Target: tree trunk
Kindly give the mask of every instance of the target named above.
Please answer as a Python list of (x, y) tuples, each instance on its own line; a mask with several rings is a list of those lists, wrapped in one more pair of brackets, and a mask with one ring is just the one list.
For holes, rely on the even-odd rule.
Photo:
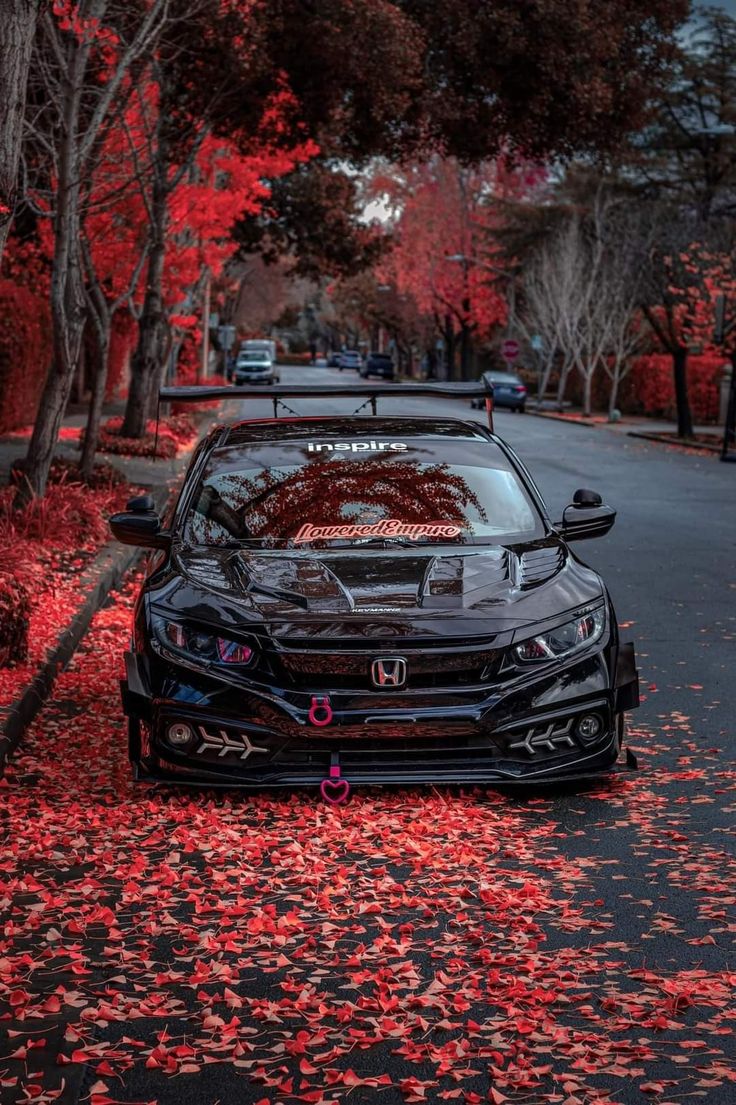
[(83, 478), (88, 482), (92, 476), (99, 435), (100, 424), (108, 374), (111, 325), (111, 318), (103, 319), (95, 318), (96, 359), (91, 398), (89, 408), (80, 467)]
[(150, 409), (155, 399), (153, 392), (159, 381), (166, 323), (163, 298), (163, 283), (167, 222), (167, 164), (159, 140), (159, 158), (156, 167), (152, 193), (152, 218), (146, 287), (143, 308), (139, 321), (139, 340), (132, 360), (130, 386), (121, 436), (137, 438), (144, 436)]
[(539, 368), (538, 391), (538, 408), (542, 409), (544, 397), (548, 388), (551, 375), (554, 365), (556, 350), (552, 347), (543, 364), (540, 362)]
[(456, 378), (455, 353), (456, 349), (455, 331), (449, 314), (445, 320), (445, 358), (444, 379), (449, 381)]
[(58, 179), (54, 225), (54, 253), (51, 278), (51, 311), (53, 335), (53, 361), (42, 395), (24, 467), (27, 483), (19, 489), (17, 501), (20, 506), (32, 494), (43, 496), (58, 434), (80, 359), (87, 314), (81, 267), (80, 246), (80, 180), (77, 126), (82, 82), (76, 81), (71, 88), (66, 114), (66, 131), (60, 146)]
[(589, 372), (583, 376), (583, 415), (589, 418), (592, 414), (592, 387), (593, 373)]
[(609, 421), (613, 421), (613, 412), (617, 409), (616, 405), (622, 376), (622, 369), (625, 363), (616, 359), (613, 370), (609, 392), (608, 409), (608, 415)]
[(2, 32), (0, 36), (0, 261), (2, 255), (17, 198), (16, 189), (28, 74), (40, 0), (4, 0), (2, 14)]
[[(52, 278), (53, 361), (41, 398), (24, 468), (28, 486), (20, 497), (23, 502), (31, 491), (36, 496), (44, 496), (51, 461), (81, 353), (85, 323), (85, 303), (77, 259), (71, 262), (64, 288), (58, 287), (62, 282)], [(76, 241), (71, 251), (76, 251)]]
[(570, 369), (566, 361), (563, 360), (562, 366), (561, 366), (557, 392), (557, 408), (560, 413), (563, 409), (563, 402)]
[(470, 336), (470, 329), (467, 324), (463, 322), (460, 333), (460, 379), (463, 381), (470, 379), (470, 355), (471, 349)]
[(672, 353), (673, 363), (673, 370), (677, 415), (678, 437), (693, 438), (693, 425), (688, 393), (687, 378), (687, 359), (688, 353), (686, 347), (680, 346)]

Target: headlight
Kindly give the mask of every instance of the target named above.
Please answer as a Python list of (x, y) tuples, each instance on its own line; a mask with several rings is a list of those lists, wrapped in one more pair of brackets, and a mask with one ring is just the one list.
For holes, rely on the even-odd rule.
[(565, 658), (592, 645), (602, 636), (606, 623), (604, 607), (578, 615), (572, 620), (525, 641), (513, 648), (513, 655), (516, 660), (524, 662), (539, 662)]
[(252, 663), (256, 654), (254, 646), (243, 642), (238, 642), (217, 636), (184, 623), (171, 621), (155, 615), (152, 619), (152, 626), (155, 637), (163, 645), (172, 651), (182, 653), (189, 658), (211, 663), (233, 666), (246, 666)]

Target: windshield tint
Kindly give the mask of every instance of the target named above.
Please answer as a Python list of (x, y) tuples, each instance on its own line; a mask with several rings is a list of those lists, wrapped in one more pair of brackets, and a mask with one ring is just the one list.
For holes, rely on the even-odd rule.
[(535, 539), (545, 532), (537, 510), (498, 447), (489, 442), (452, 441), (437, 443), (345, 440), (307, 442), (276, 446), (232, 447), (216, 450), (195, 494), (185, 522), (185, 539), (195, 544), (214, 545), (250, 544), (265, 547), (355, 547), (363, 543), (442, 544), (493, 544)]

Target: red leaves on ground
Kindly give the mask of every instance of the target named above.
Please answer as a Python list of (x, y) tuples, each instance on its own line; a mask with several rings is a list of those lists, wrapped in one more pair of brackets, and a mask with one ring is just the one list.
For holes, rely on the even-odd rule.
[[(668, 734), (636, 733), (637, 748), (653, 766), (635, 776), (610, 780), (562, 805), (554, 799), (511, 799), (483, 790), (364, 791), (345, 808), (330, 809), (306, 793), (241, 795), (135, 789), (131, 786), (115, 682), (129, 626), (132, 590), (100, 614), (72, 668), (59, 677), (56, 700), (35, 726), (5, 795), (11, 831), (0, 862), (0, 895), (7, 917), (0, 954), (0, 999), (6, 1010), (4, 1026), (16, 1034), (2, 1065), (24, 1091), (51, 1100), (65, 1067), (86, 1063), (93, 1101), (137, 1097), (163, 1104), (180, 1099), (183, 1078), (201, 1080), (203, 1101), (211, 1070), (231, 1080), (230, 1098), (275, 1103), (380, 1100), (390, 1105), (420, 1101), (628, 1104), (632, 1093), (672, 1098), (730, 1083), (733, 981), (722, 952), (736, 928), (725, 915), (736, 900), (736, 871), (722, 846), (679, 799), (689, 784), (693, 802), (736, 787), (736, 774), (721, 769), (717, 753), (700, 752), (699, 773), (691, 783), (657, 766), (660, 750), (693, 744), (686, 718), (670, 716)], [(61, 1041), (56, 1071), (30, 1075), (32, 1043), (54, 1032)], [(671, 947), (686, 936), (715, 939), (687, 966), (673, 964)], [(629, 879), (622, 859), (628, 849), (638, 877)], [(692, 905), (693, 919), (682, 919), (681, 901)]]
[(33, 499), (23, 511), (13, 510), (15, 487), (0, 488), (0, 583), (0, 705), (12, 702), (20, 688), (29, 681), (84, 598), (80, 585), (81, 573), (93, 555), (109, 539), (108, 516), (122, 508), (133, 489), (104, 469), (96, 473), (93, 487), (82, 484), (63, 463), (55, 462), (46, 496), (42, 499)]

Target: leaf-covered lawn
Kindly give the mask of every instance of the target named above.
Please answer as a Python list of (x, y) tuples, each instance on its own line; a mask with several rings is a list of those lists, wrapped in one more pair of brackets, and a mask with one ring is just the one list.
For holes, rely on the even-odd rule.
[(736, 773), (722, 768), (726, 757), (694, 736), (684, 715), (667, 716), (660, 731), (633, 734), (644, 769), (577, 794), (514, 798), (483, 790), (359, 791), (347, 807), (329, 808), (310, 792), (256, 795), (134, 789), (130, 782), (117, 689), (133, 593), (130, 589), (99, 615), (74, 667), (59, 678), (54, 701), (38, 720), (0, 793), (5, 841), (0, 856), (0, 904), (4, 925), (0, 946), (0, 1098), (5, 1102), (273, 1103), (401, 1102), (587, 1103), (681, 1102), (687, 1094), (710, 1104), (731, 1101), (736, 1093), (733, 949), (736, 866), (728, 849)]

